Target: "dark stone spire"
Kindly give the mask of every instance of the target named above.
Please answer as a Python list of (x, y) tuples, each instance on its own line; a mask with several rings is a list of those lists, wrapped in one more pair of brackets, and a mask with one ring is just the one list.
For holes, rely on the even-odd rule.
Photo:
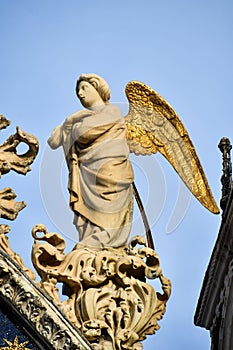
[(230, 194), (232, 190), (232, 168), (231, 157), (230, 153), (232, 148), (232, 146), (229, 139), (224, 137), (220, 141), (219, 145), (218, 146), (222, 153), (223, 165), (223, 173), (221, 177), (222, 189), (222, 197), (220, 201), (220, 205), (222, 210), (224, 211), (227, 205), (228, 200), (230, 196)]

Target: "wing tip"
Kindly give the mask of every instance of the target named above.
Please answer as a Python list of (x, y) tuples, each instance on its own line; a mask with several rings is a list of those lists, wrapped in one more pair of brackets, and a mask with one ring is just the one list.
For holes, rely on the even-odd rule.
[(210, 211), (212, 212), (212, 213), (216, 215), (220, 214), (220, 211), (218, 207), (216, 206), (217, 207)]
[(217, 205), (214, 199), (212, 201), (207, 203), (203, 203), (201, 200), (201, 202), (204, 206), (207, 209), (212, 213), (216, 215), (220, 214), (220, 210)]

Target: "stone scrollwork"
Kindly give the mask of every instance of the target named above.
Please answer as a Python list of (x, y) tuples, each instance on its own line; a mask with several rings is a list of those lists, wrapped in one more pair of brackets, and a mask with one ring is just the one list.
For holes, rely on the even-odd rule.
[[(23, 131), (17, 126), (15, 134), (10, 136), (0, 147), (0, 175), (7, 174), (11, 169), (21, 174), (27, 174), (27, 172), (31, 170), (30, 166), (34, 160), (37, 154), (39, 149), (38, 140), (34, 136)], [(0, 115), (0, 130), (5, 128), (11, 123), (4, 116)], [(22, 154), (17, 154), (17, 148), (20, 143), (24, 143), (28, 146), (28, 150)]]
[(58, 350), (62, 349), (67, 350), (91, 350), (90, 346), (86, 342), (79, 333), (64, 316), (61, 312), (59, 312), (49, 298), (23, 273), (18, 268), (15, 262), (6, 254), (0, 251), (0, 301), (8, 305), (12, 311), (20, 316), (22, 326), (24, 321), (27, 326), (25, 328), (31, 339), (40, 344), (39, 349), (45, 349), (50, 348)]
[(26, 207), (26, 203), (24, 201), (20, 202), (17, 202), (13, 199), (17, 198), (15, 192), (10, 188), (8, 187), (1, 190), (0, 191), (0, 217), (6, 219), (11, 220), (15, 220), (19, 212), (20, 211)]
[(18, 254), (11, 249), (7, 235), (10, 231), (10, 226), (8, 225), (3, 224), (1, 225), (0, 226), (0, 251), (2, 251), (9, 255), (13, 260), (17, 262), (17, 263), (27, 274), (32, 280), (35, 280), (36, 276), (34, 272), (30, 269), (25, 266), (22, 259), (19, 254)]
[[(18, 126), (15, 134), (10, 136), (4, 143), (0, 145), (0, 177), (5, 174), (13, 170), (18, 173), (26, 175), (31, 170), (30, 166), (34, 160), (39, 150), (39, 146), (37, 138), (32, 135), (22, 131)], [(17, 218), (18, 214), (26, 205), (25, 201), (19, 202), (15, 202), (16, 194), (9, 186), (0, 190), (0, 218), (10, 220), (14, 220)], [(25, 266), (20, 256), (11, 249), (7, 235), (10, 230), (9, 225), (1, 224), (0, 227), (0, 249), (6, 253), (17, 262), (32, 279), (35, 279), (35, 274)], [(4, 129), (10, 125), (10, 121), (0, 114), (0, 130)], [(19, 153), (17, 148), (21, 142), (28, 146), (28, 150), (21, 154), (17, 154)]]
[[(104, 349), (115, 350), (125, 349), (134, 350), (142, 349), (141, 341), (146, 338), (146, 335), (155, 333), (159, 328), (158, 322), (163, 316), (171, 290), (171, 285), (169, 280), (163, 276), (158, 256), (155, 251), (147, 247), (143, 237), (137, 236), (132, 239), (126, 248), (105, 248), (101, 250), (94, 250), (77, 244), (69, 254), (64, 253), (65, 241), (58, 233), (48, 233), (44, 225), (36, 225), (32, 231), (34, 242), (32, 253), (32, 259), (34, 266), (41, 277), (40, 285), (59, 305), (72, 322), (78, 327), (91, 344), (93, 349), (100, 350)], [(156, 292), (151, 285), (146, 283), (146, 278), (152, 279), (159, 278), (163, 293)], [(63, 282), (63, 293), (68, 296), (68, 300), (60, 301), (56, 282)]]
[[(34, 160), (39, 150), (39, 146), (37, 138), (32, 135), (22, 131), (18, 126), (15, 134), (10, 136), (4, 143), (0, 145), (0, 177), (5, 174), (13, 170), (18, 173), (26, 175), (28, 171), (31, 171), (30, 166)], [(16, 195), (11, 188), (8, 187), (0, 190), (0, 217), (9, 220), (15, 220), (20, 210), (22, 210), (26, 206), (26, 202), (15, 202)], [(10, 121), (0, 114), (0, 130), (4, 129), (10, 125)], [(18, 154), (17, 148), (21, 142), (28, 146), (28, 150), (22, 154)]]

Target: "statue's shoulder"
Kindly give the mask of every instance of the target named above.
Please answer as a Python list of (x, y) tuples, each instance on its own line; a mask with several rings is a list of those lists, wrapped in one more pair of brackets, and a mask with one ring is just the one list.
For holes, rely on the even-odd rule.
[(113, 104), (109, 103), (105, 105), (104, 111), (107, 113), (109, 113), (117, 118), (123, 118), (120, 108)]

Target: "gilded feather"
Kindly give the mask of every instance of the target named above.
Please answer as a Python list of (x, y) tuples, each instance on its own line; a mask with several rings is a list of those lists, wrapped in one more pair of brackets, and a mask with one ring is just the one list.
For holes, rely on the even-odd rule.
[(177, 114), (167, 101), (151, 88), (141, 82), (133, 81), (128, 83), (125, 90), (129, 103), (129, 110), (128, 114), (125, 118), (127, 127), (127, 135), (126, 135), (130, 150), (137, 155), (150, 155), (159, 151), (170, 163), (193, 194), (207, 209), (216, 214), (220, 212), (211, 191), (209, 185), (197, 154), (187, 131)]

